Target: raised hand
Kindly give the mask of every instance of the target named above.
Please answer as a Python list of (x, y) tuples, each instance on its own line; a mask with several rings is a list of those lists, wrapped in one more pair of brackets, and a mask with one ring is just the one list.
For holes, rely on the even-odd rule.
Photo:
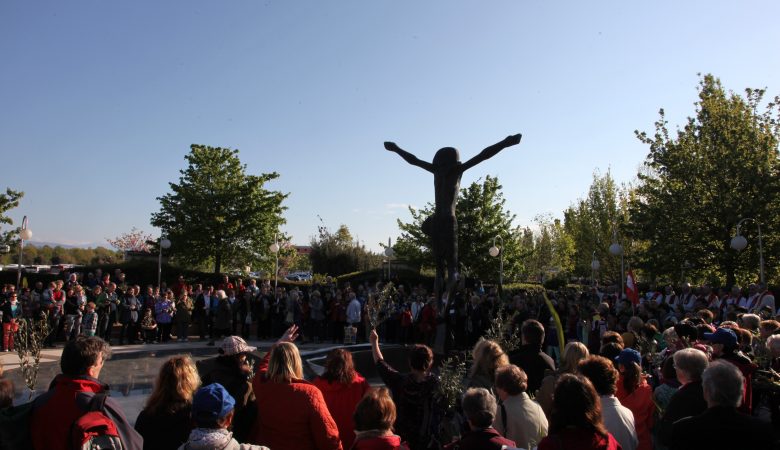
[(299, 335), (299, 326), (292, 324), (285, 332), (282, 336), (278, 341), (278, 343), (284, 342), (288, 342), (292, 343), (296, 340)]
[(394, 142), (384, 142), (384, 147), (389, 151), (394, 151), (394, 152), (400, 149)]

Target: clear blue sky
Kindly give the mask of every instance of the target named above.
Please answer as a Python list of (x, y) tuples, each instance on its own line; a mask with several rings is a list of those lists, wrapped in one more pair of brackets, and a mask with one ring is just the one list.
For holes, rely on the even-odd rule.
[(6, 0), (0, 3), (0, 186), (25, 191), (21, 205), (9, 214), (18, 222), (26, 213), (36, 240), (72, 244), (99, 243), (133, 227), (155, 233), (148, 220), (177, 174), (192, 143), (237, 148), (250, 173), (277, 171), (282, 177), (267, 187), (290, 193), (285, 230), (296, 244), (306, 244), (318, 225), (317, 214), (333, 229), (344, 223), (371, 248), (398, 234), (396, 218), (409, 219), (404, 205), (421, 206), (433, 199), (432, 177), (383, 149), (382, 142), (390, 139), (428, 161), (440, 146), (459, 147), (463, 161), (508, 134), (523, 133), (523, 142), (464, 174), (464, 186), (487, 174), (498, 176), (518, 225), (530, 225), (537, 214), (560, 214), (588, 190), (594, 170), (611, 170), (618, 182), (632, 181), (648, 150), (632, 135), (635, 129), (650, 131), (662, 106), (675, 126), (693, 112), (699, 73), (714, 73), (727, 88), (768, 87), (772, 97), (780, 92), (779, 26), (780, 3), (773, 1), (540, 2), (536, 1), (465, 2), (461, 1), (39, 1)]

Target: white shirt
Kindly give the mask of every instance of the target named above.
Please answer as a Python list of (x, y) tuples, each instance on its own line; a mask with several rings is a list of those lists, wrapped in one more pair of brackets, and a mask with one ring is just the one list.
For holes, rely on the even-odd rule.
[(360, 323), (361, 319), (361, 304), (355, 297), (349, 304), (346, 311), (347, 317), (347, 321), (352, 324), (356, 323)]
[(601, 395), (603, 422), (609, 434), (610, 432), (624, 450), (635, 450), (638, 445), (638, 438), (635, 425), (633, 413), (627, 408), (621, 405), (618, 399), (613, 395)]
[(548, 421), (540, 405), (536, 402), (530, 399), (527, 393), (524, 392), (518, 395), (507, 397), (503, 404), (507, 414), (507, 425), (505, 431), (503, 424), (502, 411), (501, 407), (497, 408), (497, 413), (494, 419), (493, 427), (502, 435), (508, 439), (512, 440), (521, 448), (526, 448), (526, 445), (530, 442), (536, 445), (548, 434)]

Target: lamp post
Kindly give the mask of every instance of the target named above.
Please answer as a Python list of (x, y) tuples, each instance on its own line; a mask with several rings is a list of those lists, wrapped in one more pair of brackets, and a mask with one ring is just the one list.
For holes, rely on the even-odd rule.
[(592, 274), (592, 287), (595, 287), (595, 274), (600, 268), (600, 264), (597, 258), (596, 257), (596, 252), (594, 249), (592, 256), (591, 264)]
[(25, 240), (30, 240), (32, 236), (32, 231), (28, 227), (28, 220), (27, 216), (24, 216), (22, 222), (22, 227), (20, 231), (19, 258), (17, 266), (17, 276), (16, 291), (18, 292), (20, 288), (21, 282), (22, 261), (23, 257), (23, 248)]
[(615, 238), (615, 242), (612, 243), (609, 248), (609, 252), (614, 256), (620, 256), (620, 262), (621, 271), (620, 275), (621, 285), (621, 290), (618, 299), (622, 299), (625, 291), (624, 288), (625, 279), (624, 278), (624, 254), (622, 245), (619, 244)]
[(278, 280), (278, 253), (280, 249), (278, 242), (278, 234), (275, 234), (275, 239), (274, 243), (269, 246), (269, 250), (275, 255), (275, 260), (274, 283), (274, 295), (276, 295), (277, 286)]
[(159, 243), (158, 267), (158, 282), (157, 286), (160, 287), (161, 285), (162, 261), (162, 253), (163, 249), (167, 249), (171, 247), (171, 241), (161, 236)]
[(736, 235), (731, 240), (730, 247), (736, 250), (740, 251), (746, 248), (747, 244), (746, 238), (740, 234), (740, 228), (743, 222), (747, 220), (751, 220), (756, 223), (758, 230), (759, 257), (760, 267), (760, 281), (763, 285), (765, 280), (764, 271), (764, 264), (761, 225), (756, 219), (747, 217), (742, 219), (737, 223), (736, 230)]
[(391, 260), (394, 255), (394, 250), (391, 245), (391, 238), (388, 238), (388, 245), (385, 249), (384, 253), (387, 258), (388, 272), (388, 280), (392, 279), (391, 278)]
[[(501, 235), (496, 235), (493, 239), (493, 244), (490, 248), (488, 252), (491, 257), (499, 257), (499, 294), (501, 294), (503, 290), (502, 285), (503, 287), (503, 239)], [(497, 238), (500, 242), (500, 246), (496, 246), (496, 242)]]

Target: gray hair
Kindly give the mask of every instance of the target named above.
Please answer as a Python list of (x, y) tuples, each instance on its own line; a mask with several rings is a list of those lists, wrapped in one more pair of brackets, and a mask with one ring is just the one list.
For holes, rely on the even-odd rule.
[(497, 408), (497, 403), (495, 398), (486, 388), (470, 388), (465, 393), (462, 400), (462, 408), (466, 417), (472, 424), (475, 428), (483, 428), (491, 426), (495, 417)]
[(716, 406), (739, 407), (743, 399), (744, 378), (741, 372), (736, 366), (729, 362), (722, 360), (716, 360), (705, 370), (702, 376), (703, 389), (709, 406)]
[(740, 317), (744, 326), (743, 328), (746, 328), (750, 330), (758, 330), (761, 319), (758, 315), (754, 314), (744, 314)]
[(703, 372), (704, 372), (708, 365), (708, 359), (706, 354), (699, 350), (694, 348), (685, 348), (674, 353), (673, 357), (675, 369), (685, 372), (692, 381), (701, 380)]

